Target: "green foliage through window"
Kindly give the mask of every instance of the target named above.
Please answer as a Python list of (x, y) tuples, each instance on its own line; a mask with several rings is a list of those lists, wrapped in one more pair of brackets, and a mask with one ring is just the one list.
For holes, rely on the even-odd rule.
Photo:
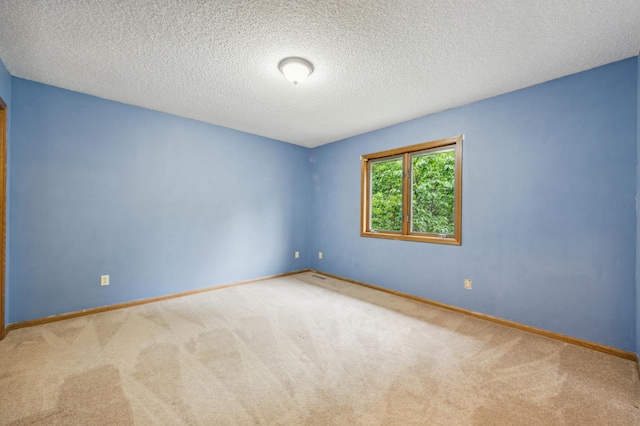
[(455, 155), (453, 150), (429, 154), (413, 155), (412, 160), (412, 212), (411, 216), (412, 222), (412, 232), (452, 235), (454, 231), (454, 215), (455, 199), (454, 195), (455, 163)]
[(397, 158), (392, 160), (375, 162), (371, 164), (371, 186), (372, 190), (371, 195), (371, 228), (375, 230), (398, 231), (402, 231), (402, 223), (403, 183), (403, 169), (402, 158)]

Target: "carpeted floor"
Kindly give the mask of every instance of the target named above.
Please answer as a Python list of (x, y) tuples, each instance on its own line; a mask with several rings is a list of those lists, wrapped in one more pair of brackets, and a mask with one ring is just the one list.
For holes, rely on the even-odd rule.
[(322, 280), (306, 273), (90, 316), (13, 331), (0, 344), (0, 424), (85, 425), (174, 424), (239, 425), (352, 425), (438, 425), (499, 424), (640, 425), (640, 385), (635, 363), (329, 278)]

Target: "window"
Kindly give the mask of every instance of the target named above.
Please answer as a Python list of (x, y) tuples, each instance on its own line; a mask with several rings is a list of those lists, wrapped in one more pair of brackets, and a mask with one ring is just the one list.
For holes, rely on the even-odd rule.
[(461, 245), (462, 157), (462, 135), (416, 145), (365, 155), (361, 158), (361, 236), (457, 245)]

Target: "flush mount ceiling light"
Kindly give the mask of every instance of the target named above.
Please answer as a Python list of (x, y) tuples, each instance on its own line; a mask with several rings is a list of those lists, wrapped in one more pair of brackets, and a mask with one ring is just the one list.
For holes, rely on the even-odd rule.
[(313, 65), (308, 61), (304, 59), (296, 57), (290, 57), (284, 59), (279, 63), (278, 67), (285, 77), (295, 85), (307, 78), (314, 70)]

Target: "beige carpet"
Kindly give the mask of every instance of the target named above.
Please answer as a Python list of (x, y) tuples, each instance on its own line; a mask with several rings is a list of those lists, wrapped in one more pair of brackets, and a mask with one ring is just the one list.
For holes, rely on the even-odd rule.
[(15, 331), (0, 343), (0, 424), (36, 424), (121, 425), (134, 424), (281, 425), (315, 424), (414, 425), (521, 424), (640, 425), (640, 385), (634, 363), (329, 278), (324, 281), (306, 273)]

